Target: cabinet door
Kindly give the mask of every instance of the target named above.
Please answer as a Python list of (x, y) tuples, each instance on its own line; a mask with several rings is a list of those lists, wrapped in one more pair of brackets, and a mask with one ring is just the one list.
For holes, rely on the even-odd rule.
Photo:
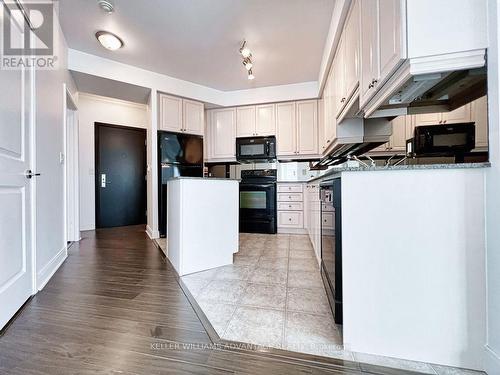
[(182, 114), (183, 110), (182, 99), (180, 98), (160, 94), (160, 130), (179, 132), (183, 130), (183, 121)]
[(336, 137), (336, 118), (334, 110), (334, 105), (333, 101), (334, 97), (333, 90), (334, 92), (334, 69), (332, 68), (329, 75), (328, 80), (328, 91), (326, 92), (325, 107), (325, 123), (324, 144), (326, 148), (333, 142)]
[(236, 114), (237, 118), (236, 121), (237, 133), (237, 137), (243, 137), (254, 136), (256, 135), (255, 126), (256, 123), (255, 106), (250, 106), (246, 107), (240, 107), (236, 108)]
[(277, 156), (288, 156), (296, 154), (296, 105), (294, 101), (290, 103), (280, 103), (276, 105), (277, 125)]
[(389, 143), (389, 149), (392, 151), (406, 151), (406, 126), (407, 120), (406, 116), (399, 116), (392, 121), (392, 126), (393, 128)]
[(488, 121), (487, 100), (487, 96), (484, 96), (471, 103), (471, 121), (475, 122), (476, 132), (475, 143), (476, 141), (476, 148), (488, 148)]
[(403, 12), (405, 12), (404, 5), (402, 0), (378, 0), (379, 6), (378, 12), (379, 48), (380, 69), (379, 82), (385, 81), (403, 61), (406, 56), (405, 28)]
[(317, 100), (309, 100), (307, 101), (301, 101), (296, 103), (297, 117), (297, 153), (301, 155), (314, 155), (318, 154), (318, 132), (317, 109)]
[(345, 77), (343, 97), (346, 97), (345, 102), (349, 101), (350, 98), (358, 86), (359, 84), (359, 64), (360, 58), (359, 54), (360, 42), (360, 17), (359, 4), (360, 0), (354, 0), (346, 24), (344, 32), (345, 38), (344, 56), (345, 72)]
[(415, 115), (415, 126), (434, 125), (439, 125), (442, 121), (442, 114), (438, 112), (439, 113), (431, 113), (419, 114)]
[(235, 160), (235, 146), (236, 124), (236, 111), (233, 107), (229, 109), (224, 109), (214, 110), (211, 114), (211, 119), (210, 123), (211, 127), (211, 155), (213, 159)]
[(276, 118), (275, 111), (276, 109), (275, 104), (268, 104), (266, 105), (260, 105), (256, 106), (256, 134), (259, 136), (270, 136), (276, 134)]
[(189, 100), (183, 100), (183, 107), (184, 131), (191, 134), (202, 135), (204, 134), (204, 107), (203, 103), (198, 102)]
[(378, 20), (378, 0), (370, 0), (368, 1), (360, 1), (361, 21), (361, 43), (360, 54), (361, 58), (360, 91), (360, 108), (371, 98), (375, 91), (374, 80), (377, 80), (379, 76), (379, 65)]
[(338, 46), (337, 52), (334, 59), (332, 68), (333, 70), (333, 90), (332, 95), (334, 112), (335, 118), (338, 118), (340, 113), (343, 108), (346, 98), (344, 95), (345, 91), (345, 66), (344, 62), (345, 46), (345, 39), (343, 35)]
[(414, 134), (415, 124), (415, 115), (407, 115), (406, 118), (406, 137), (407, 141), (408, 139), (413, 138)]
[(443, 124), (450, 124), (455, 123), (470, 122), (471, 120), (471, 104), (467, 104), (454, 110), (450, 112), (446, 112), (442, 113), (442, 118)]

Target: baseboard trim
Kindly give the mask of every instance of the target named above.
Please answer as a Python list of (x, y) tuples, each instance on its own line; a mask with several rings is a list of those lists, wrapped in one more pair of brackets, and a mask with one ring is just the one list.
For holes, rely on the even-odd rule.
[(151, 239), (156, 239), (160, 237), (159, 232), (158, 230), (153, 230), (148, 224), (146, 227), (146, 233), (150, 238)]
[(488, 375), (500, 375), (500, 357), (492, 348), (487, 345), (485, 345), (485, 369)]
[(288, 228), (278, 227), (278, 234), (308, 234), (308, 233), (307, 229), (301, 228)]
[(65, 246), (37, 273), (37, 291), (41, 291), (49, 281), (65, 260), (67, 257), (67, 246)]

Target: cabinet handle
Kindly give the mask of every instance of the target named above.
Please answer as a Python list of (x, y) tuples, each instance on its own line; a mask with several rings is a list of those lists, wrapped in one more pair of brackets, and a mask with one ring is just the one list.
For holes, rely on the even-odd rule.
[(378, 81), (377, 79), (373, 79), (372, 82), (373, 86), (374, 85), (379, 82)]
[(374, 87), (374, 86), (371, 82), (368, 86), (368, 89), (370, 89)]
[(442, 124), (443, 123), (441, 119), (439, 122), (439, 124)]
[(446, 124), (447, 120), (445, 120), (444, 119), (443, 124)]
[(330, 143), (330, 140), (327, 140), (327, 143)]

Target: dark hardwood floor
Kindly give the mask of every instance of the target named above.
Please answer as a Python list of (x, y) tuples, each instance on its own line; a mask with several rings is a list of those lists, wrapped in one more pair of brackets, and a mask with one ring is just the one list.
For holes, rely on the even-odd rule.
[[(35, 374), (307, 374), (361, 373), (365, 371), (373, 373), (387, 373), (382, 368), (372, 367), (365, 368), (355, 363), (339, 363), (333, 366), (325, 366), (317, 363), (246, 352), (209, 347), (210, 339), (176, 279), (175, 273), (156, 246), (145, 234), (143, 225), (134, 227), (105, 229), (92, 232), (84, 232), (81, 243), (71, 245), (68, 258), (44, 289), (32, 298), (0, 338), (0, 374), (30, 375)], [(195, 348), (188, 348), (189, 344), (196, 344)]]

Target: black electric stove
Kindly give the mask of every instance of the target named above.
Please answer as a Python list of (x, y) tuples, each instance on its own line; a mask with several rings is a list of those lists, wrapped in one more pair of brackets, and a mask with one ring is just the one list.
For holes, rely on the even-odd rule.
[(264, 170), (244, 170), (241, 172), (240, 193), (240, 211), (239, 228), (240, 232), (253, 233), (266, 233), (275, 234), (277, 231), (277, 204), (276, 189), (277, 173), (276, 169), (266, 169)]

